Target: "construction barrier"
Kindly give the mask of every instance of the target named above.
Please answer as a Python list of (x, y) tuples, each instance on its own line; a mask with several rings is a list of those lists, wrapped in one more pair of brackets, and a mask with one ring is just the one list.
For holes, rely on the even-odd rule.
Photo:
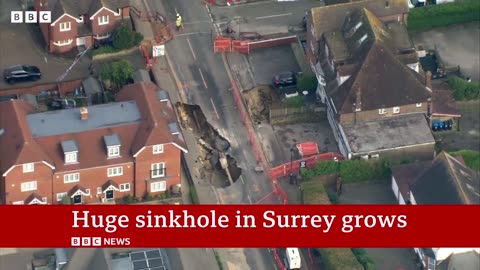
[(142, 54), (146, 60), (146, 69), (149, 70), (152, 68), (152, 64), (153, 65), (150, 57), (149, 54), (144, 46), (140, 45), (139, 48), (142, 53)]
[(232, 43), (231, 38), (220, 36), (219, 36), (215, 38), (214, 43), (214, 52), (216, 53), (231, 52), (232, 50)]
[(232, 45), (232, 52), (236, 52), (248, 54), (250, 51), (250, 42), (245, 40), (233, 40)]
[(292, 161), (273, 168), (270, 171), (270, 178), (275, 179), (287, 176), (291, 174), (295, 174), (299, 173), (302, 166), (306, 168), (311, 168), (315, 166), (318, 162), (323, 161), (339, 161), (344, 159), (343, 155), (336, 153), (331, 152), (327, 153), (324, 153), (297, 160)]
[(280, 268), (280, 270), (287, 270), (287, 269), (282, 261), (279, 256), (278, 253), (277, 249), (273, 249), (273, 253), (275, 260), (277, 263), (277, 264)]
[(268, 39), (257, 41), (250, 41), (249, 44), (249, 49), (252, 50), (277, 46), (283, 45), (287, 45), (298, 41), (297, 37), (298, 36), (295, 35), (291, 36), (276, 38)]

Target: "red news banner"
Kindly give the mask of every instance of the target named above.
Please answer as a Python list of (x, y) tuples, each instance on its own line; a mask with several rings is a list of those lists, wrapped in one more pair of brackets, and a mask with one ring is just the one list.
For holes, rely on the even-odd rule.
[(455, 206), (439, 205), (435, 206), (365, 205), (197, 205), (137, 205), (45, 206), (37, 205), (23, 206), (0, 206), (2, 221), (0, 225), (0, 247), (155, 247), (409, 247), (475, 247), (480, 246), (479, 221), (480, 206)]

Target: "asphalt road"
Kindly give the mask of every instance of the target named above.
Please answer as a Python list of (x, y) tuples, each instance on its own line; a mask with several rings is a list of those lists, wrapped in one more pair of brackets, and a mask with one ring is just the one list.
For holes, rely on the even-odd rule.
[(212, 13), (215, 23), (221, 24), (228, 21), (233, 20), (237, 22), (241, 31), (255, 31), (261, 33), (273, 33), (284, 32), (290, 30), (300, 30), (303, 17), (305, 16), (306, 11), (316, 6), (324, 5), (323, 1), (315, 0), (299, 0), (291, 2), (278, 2), (274, 1), (256, 2), (249, 4), (228, 7), (220, 6), (211, 6)]
[[(182, 15), (184, 23), (183, 28), (176, 34), (175, 38), (166, 45), (167, 52), (172, 60), (177, 76), (182, 84), (189, 103), (199, 105), (210, 123), (218, 130), (221, 135), (230, 141), (232, 148), (231, 155), (236, 159), (239, 166), (243, 169), (241, 190), (237, 191), (243, 194), (241, 202), (249, 204), (256, 201), (272, 191), (272, 187), (270, 181), (266, 176), (260, 177), (254, 174), (254, 168), (258, 165), (249, 144), (247, 134), (237, 110), (230, 89), (231, 84), (221, 56), (214, 54), (212, 35), (213, 24), (207, 10), (201, 1), (182, 0), (178, 1), (160, 1), (148, 0), (149, 10), (162, 12), (169, 22), (174, 22), (177, 11)], [(272, 256), (267, 249), (225, 249), (220, 251), (222, 259), (227, 260), (227, 265), (232, 264), (239, 269), (244, 269), (244, 263), (248, 264), (248, 269), (271, 270), (275, 263)]]

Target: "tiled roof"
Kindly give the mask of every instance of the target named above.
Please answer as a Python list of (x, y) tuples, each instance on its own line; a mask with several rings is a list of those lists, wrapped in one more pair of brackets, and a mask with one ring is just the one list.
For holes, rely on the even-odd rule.
[(317, 7), (311, 9), (312, 16), (316, 39), (318, 40), (324, 33), (338, 29), (343, 24), (345, 16), (346, 15), (362, 8), (366, 8), (378, 17), (384, 17), (404, 13), (408, 13), (409, 10), (407, 1), (403, 0), (365, 0), (363, 1), (357, 1)]
[(448, 257), (437, 265), (436, 270), (465, 270), (480, 269), (480, 255), (477, 251), (473, 250), (474, 251), (470, 251), (462, 253), (453, 253)]
[(417, 204), (480, 204), (480, 177), (479, 173), (469, 168), (447, 153), (442, 151), (434, 160), (429, 168), (425, 170), (422, 174), (418, 176), (411, 188)]
[(44, 161), (54, 167), (54, 163), (50, 156), (48, 156), (32, 137), (26, 119), (26, 114), (33, 111), (33, 107), (29, 104), (22, 100), (12, 100), (0, 102), (0, 129), (4, 131), (0, 134), (0, 171), (3, 174), (13, 166), (27, 163)]
[[(89, 115), (87, 120), (80, 120), (80, 113), (78, 109), (64, 110), (60, 113), (76, 113), (75, 118), (70, 119), (79, 126), (89, 121), (100, 123), (96, 118), (106, 118), (115, 120), (113, 115), (95, 114), (89, 114), (96, 111), (95, 106), (118, 106), (132, 102), (137, 105), (133, 107), (124, 106), (124, 108), (135, 109), (139, 111), (139, 121), (129, 121), (113, 125), (86, 125), (91, 128), (73, 129), (66, 132), (54, 132), (42, 130), (42, 125), (36, 127), (37, 133), (44, 135), (33, 138), (26, 118), (35, 115), (27, 113), (33, 113), (32, 107), (22, 100), (13, 100), (0, 103), (0, 126), (3, 130), (0, 140), (0, 168), (3, 173), (13, 165), (34, 162), (44, 161), (55, 167), (57, 171), (71, 171), (86, 168), (124, 163), (133, 161), (133, 155), (145, 146), (172, 143), (182, 151), (187, 151), (181, 132), (177, 130), (169, 130), (175, 127), (171, 123), (177, 122), (170, 101), (160, 101), (157, 96), (157, 86), (151, 82), (129, 85), (122, 89), (118, 95), (119, 102), (88, 107)], [(120, 157), (107, 159), (107, 150), (104, 138), (112, 135), (116, 134), (116, 141), (120, 142)], [(62, 141), (64, 147), (72, 148), (73, 144), (78, 151), (77, 155), (78, 163), (65, 165), (64, 160), (64, 155), (62, 147)], [(46, 123), (48, 120), (48, 113), (42, 116)], [(52, 115), (57, 115), (57, 112), (52, 112)]]
[(112, 180), (107, 180), (102, 186), (102, 188), (101, 186), (103, 192), (105, 192), (108, 188), (112, 187), (116, 189), (117, 191), (119, 188), (119, 184)]
[(79, 18), (80, 15), (86, 15), (90, 16), (96, 13), (100, 8), (105, 7), (111, 10), (116, 12), (117, 9), (129, 6), (131, 1), (127, 0), (50, 0), (48, 5), (48, 9), (52, 11), (52, 22), (56, 20), (65, 14), (71, 15), (72, 17)]

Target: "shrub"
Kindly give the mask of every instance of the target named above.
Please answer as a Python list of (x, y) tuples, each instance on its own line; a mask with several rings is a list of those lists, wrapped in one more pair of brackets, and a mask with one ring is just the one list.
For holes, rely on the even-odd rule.
[(408, 17), (408, 29), (413, 31), (424, 30), (432, 28), (465, 23), (475, 21), (479, 21), (480, 19), (478, 15), (480, 11), (480, 1), (476, 0), (457, 0), (456, 2), (439, 5), (430, 5), (428, 6), (410, 9)]
[(133, 67), (127, 60), (121, 60), (102, 66), (100, 73), (101, 80), (109, 80), (114, 83), (120, 88), (127, 84), (128, 81), (132, 79), (133, 75)]
[(347, 183), (352, 182), (360, 182), (372, 180), (378, 180), (388, 178), (390, 175), (390, 165), (388, 160), (382, 159), (377, 161), (368, 160), (370, 161), (362, 160), (346, 160), (341, 162), (340, 169), (340, 175), (343, 181)]
[(131, 195), (126, 195), (128, 196), (124, 196), (122, 199), (122, 201), (126, 204), (131, 204), (135, 202), (134, 197)]
[(143, 201), (148, 201), (146, 202), (151, 201), (155, 198), (149, 194), (151, 193), (146, 192), (143, 197)]
[(116, 28), (113, 34), (113, 47), (118, 50), (122, 50), (131, 48), (138, 45), (143, 39), (143, 36), (139, 33), (133, 31), (128, 27), (124, 25), (123, 25)]
[(375, 270), (375, 265), (374, 261), (370, 258), (365, 250), (366, 249), (358, 248), (352, 248), (352, 251), (359, 263), (363, 266), (365, 270)]
[(303, 75), (299, 77), (297, 83), (297, 89), (301, 92), (305, 91), (305, 90), (311, 93), (316, 90), (318, 83), (317, 79), (315, 76), (311, 76)]
[(346, 270), (344, 269), (353, 270), (362, 270), (364, 269), (361, 264), (357, 260), (352, 252), (352, 249), (346, 248), (323, 248), (319, 250), (322, 259), (327, 269), (332, 270)]
[(456, 100), (470, 100), (479, 99), (480, 97), (480, 82), (469, 82), (459, 77), (455, 76), (449, 76), (448, 80), (448, 84), (449, 84), (453, 91), (453, 95)]
[(97, 49), (96, 48), (93, 52), (94, 55), (104, 54), (115, 53), (119, 51), (119, 50), (111, 46), (107, 45), (106, 46), (102, 46)]

